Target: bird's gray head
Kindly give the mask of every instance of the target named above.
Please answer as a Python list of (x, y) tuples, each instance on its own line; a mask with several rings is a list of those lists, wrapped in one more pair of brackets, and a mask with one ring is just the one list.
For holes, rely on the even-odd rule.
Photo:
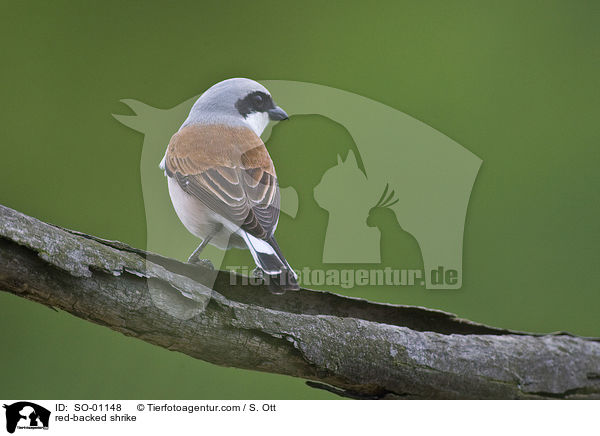
[(275, 104), (268, 90), (259, 83), (249, 79), (241, 78), (233, 78), (215, 84), (201, 95), (192, 108), (188, 118), (182, 127), (191, 124), (199, 123), (203, 124), (224, 123), (231, 125), (241, 125), (251, 128), (259, 136), (270, 120), (276, 121), (288, 119), (286, 112)]

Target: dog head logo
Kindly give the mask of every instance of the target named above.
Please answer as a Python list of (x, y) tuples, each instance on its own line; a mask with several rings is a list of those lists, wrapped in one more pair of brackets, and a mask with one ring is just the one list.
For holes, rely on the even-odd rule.
[(10, 405), (4, 405), (6, 417), (6, 428), (9, 433), (14, 433), (17, 428), (22, 429), (48, 429), (50, 416), (51, 412), (43, 407), (34, 403), (22, 401), (23, 402), (17, 402)]
[[(451, 139), (423, 123), (393, 108), (361, 96), (337, 89), (309, 83), (278, 80), (259, 81), (267, 87), (291, 118), (290, 122), (267, 128), (263, 135), (265, 143), (271, 135), (282, 141), (292, 141), (303, 132), (293, 135), (280, 135), (295, 124), (300, 125), (305, 115), (317, 116), (343, 128), (345, 141), (350, 143), (337, 159), (327, 160), (331, 144), (316, 138), (304, 142), (304, 148), (311, 144), (320, 150), (312, 169), (305, 169), (304, 174), (282, 185), (282, 213), (293, 217), (309, 203), (327, 211), (329, 217), (323, 224), (323, 241), (320, 261), (326, 264), (381, 263), (382, 221), (391, 223), (393, 241), (400, 241), (399, 258), (407, 257), (410, 264), (424, 269), (424, 286), (429, 289), (456, 289), (462, 286), (462, 255), (464, 224), (471, 191), (482, 161), (472, 153)], [(141, 178), (147, 219), (147, 250), (182, 259), (195, 249), (197, 242), (179, 223), (170, 205), (166, 181), (157, 166), (163, 156), (171, 135), (177, 131), (197, 97), (194, 97), (171, 109), (161, 110), (134, 100), (122, 100), (136, 115), (114, 115), (121, 123), (145, 134), (141, 162)], [(432, 281), (432, 273), (441, 269), (455, 271), (455, 280), (449, 283)], [(221, 266), (225, 252), (209, 246), (205, 252), (217, 269)], [(322, 169), (321, 162), (329, 162), (328, 167)], [(298, 244), (303, 244), (302, 238), (296, 238)], [(297, 150), (300, 144), (288, 149)]]

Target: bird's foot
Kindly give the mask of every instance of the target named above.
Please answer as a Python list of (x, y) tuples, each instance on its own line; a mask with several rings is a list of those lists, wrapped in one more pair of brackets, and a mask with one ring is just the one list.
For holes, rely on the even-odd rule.
[(203, 259), (191, 257), (187, 260), (189, 264), (201, 266), (211, 270), (214, 270), (215, 268), (211, 260), (207, 259)]
[(264, 277), (264, 272), (260, 267), (256, 267), (251, 273), (252, 277), (254, 277), (258, 279), (263, 279)]

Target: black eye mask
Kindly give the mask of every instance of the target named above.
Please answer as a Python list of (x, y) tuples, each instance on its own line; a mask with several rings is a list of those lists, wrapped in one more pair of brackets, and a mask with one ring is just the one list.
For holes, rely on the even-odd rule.
[(245, 118), (251, 113), (256, 112), (266, 112), (271, 109), (275, 107), (273, 102), (271, 96), (261, 91), (256, 91), (249, 94), (242, 99), (240, 99), (236, 102), (235, 106), (239, 113)]

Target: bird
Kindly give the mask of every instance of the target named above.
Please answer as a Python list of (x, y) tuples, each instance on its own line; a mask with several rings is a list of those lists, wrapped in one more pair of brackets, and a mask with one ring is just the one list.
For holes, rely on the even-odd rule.
[(248, 248), (256, 264), (255, 274), (264, 278), (273, 292), (278, 293), (299, 289), (298, 277), (284, 256), (274, 236), (280, 213), (280, 193), (274, 164), (260, 136), (270, 121), (283, 121), (289, 118), (286, 112), (274, 102), (270, 93), (264, 86), (253, 80), (245, 78), (232, 78), (217, 83), (204, 92), (193, 105), (186, 120), (172, 137), (159, 167), (164, 171), (172, 204), (178, 217), (187, 230), (202, 241), (188, 259), (189, 263), (201, 264), (206, 261), (198, 257), (206, 245), (211, 244), (221, 249)]

